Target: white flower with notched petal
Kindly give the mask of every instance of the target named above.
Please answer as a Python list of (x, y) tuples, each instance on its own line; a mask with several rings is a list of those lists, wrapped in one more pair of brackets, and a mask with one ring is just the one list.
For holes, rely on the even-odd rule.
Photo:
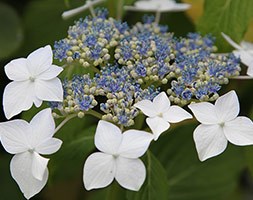
[(40, 154), (48, 155), (56, 152), (61, 147), (62, 141), (53, 137), (55, 129), (55, 124), (51, 113), (51, 109), (44, 109), (34, 116), (30, 123), (23, 120), (14, 120), (7, 122), (0, 123), (0, 130), (1, 140), (2, 144), (6, 151), (12, 154), (15, 154), (11, 161), (10, 166), (11, 175), (17, 183), (27, 199), (31, 198), (33, 196), (42, 190), (46, 183), (48, 178), (48, 171), (47, 166), (49, 159), (42, 157)]
[(98, 124), (95, 135), (95, 145), (101, 152), (94, 153), (89, 156), (86, 161), (84, 165), (83, 175), (84, 185), (87, 190), (106, 187), (112, 182), (114, 178), (123, 187), (130, 190), (138, 191), (142, 185), (144, 181), (146, 176), (146, 171), (143, 162), (138, 158), (146, 152), (149, 145), (153, 138), (151, 134), (143, 131), (133, 130), (127, 130), (122, 134), (120, 129), (116, 126), (108, 122), (101, 120)]
[(245, 117), (238, 116), (240, 108), (238, 98), (234, 90), (220, 97), (216, 100), (215, 105), (207, 102), (195, 103), (189, 105), (196, 118), (201, 124), (195, 129), (194, 134), (194, 139), (198, 154), (200, 160), (202, 161), (220, 154), (226, 149), (228, 141), (236, 145), (242, 146), (247, 145), (253, 144), (253, 123), (249, 118)]
[(234, 56), (240, 57), (241, 61), (244, 65), (248, 66), (247, 75), (252, 76), (253, 78), (253, 43), (251, 43), (244, 41), (241, 42), (240, 45), (234, 42), (230, 37), (223, 33), (222, 34), (222, 35), (231, 46), (238, 50), (236, 50), (232, 52), (236, 55)]
[(138, 108), (148, 117), (146, 121), (148, 125), (152, 131), (154, 135), (154, 140), (157, 140), (161, 133), (165, 131), (170, 128), (170, 123), (175, 123), (188, 119), (192, 118), (191, 114), (190, 114), (180, 107), (173, 105), (172, 107), (169, 99), (165, 93), (166, 92), (162, 92), (154, 98), (153, 103), (149, 100), (144, 100), (137, 102), (134, 106)]
[(52, 50), (49, 45), (32, 52), (27, 58), (28, 59), (22, 58), (16, 59), (12, 61), (5, 66), (5, 72), (9, 79), (14, 81), (7, 85), (4, 91), (3, 98), (3, 105), (5, 114), (8, 120), (9, 119), (23, 111), (30, 109), (34, 103), (36, 107), (40, 107), (43, 100), (50, 101), (63, 101), (63, 90), (61, 82), (57, 77), (63, 69), (60, 67), (52, 65), (53, 57)]
[(134, 7), (130, 6), (125, 6), (125, 8), (131, 10), (150, 11), (171, 12), (184, 11), (190, 8), (191, 6), (190, 4), (182, 3), (177, 3), (173, 0), (140, 0), (135, 2)]

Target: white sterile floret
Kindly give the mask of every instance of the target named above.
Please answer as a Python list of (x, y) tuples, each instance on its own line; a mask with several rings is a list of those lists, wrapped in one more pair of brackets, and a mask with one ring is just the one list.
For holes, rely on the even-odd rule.
[(62, 143), (62, 141), (53, 137), (55, 130), (55, 124), (51, 113), (51, 109), (44, 109), (34, 116), (30, 123), (23, 120), (14, 120), (6, 122), (0, 123), (0, 129), (1, 141), (4, 148), (7, 152), (11, 154), (15, 154), (12, 159), (10, 165), (10, 170), (12, 176), (19, 186), (20, 190), (23, 192), (24, 196), (28, 199), (40, 192), (45, 185), (47, 181), (48, 177), (48, 171), (47, 166), (49, 159), (42, 157), (40, 154), (48, 155), (54, 153), (59, 150)]
[(118, 183), (123, 187), (130, 190), (138, 191), (144, 182), (146, 175), (146, 171), (145, 167), (143, 163), (139, 158), (148, 150), (149, 145), (153, 138), (151, 134), (143, 131), (133, 130), (127, 130), (122, 134), (120, 129), (116, 126), (111, 123), (101, 120), (100, 120), (97, 127), (95, 135), (95, 145), (101, 152), (94, 153), (89, 156), (86, 161), (84, 165), (83, 176), (84, 185), (87, 190), (106, 187), (112, 182), (115, 178)]
[(191, 6), (190, 4), (182, 3), (177, 3), (173, 0), (138, 0), (140, 1), (136, 1), (133, 8), (129, 6), (126, 6), (127, 9), (134, 9), (142, 11), (150, 11), (171, 12), (184, 11), (190, 8)]
[(192, 118), (192, 115), (180, 107), (175, 105), (171, 106), (170, 100), (169, 99), (165, 93), (166, 92), (162, 92), (154, 98), (153, 103), (149, 100), (144, 100), (137, 102), (134, 106), (138, 108), (148, 117), (146, 121), (148, 125), (152, 131), (154, 135), (154, 140), (157, 140), (161, 133), (165, 131), (170, 128), (170, 123), (175, 123), (188, 119)]
[(248, 75), (253, 77), (253, 43), (251, 43), (244, 41), (241, 42), (240, 45), (236, 43), (227, 35), (223, 33), (222, 34), (222, 35), (230, 45), (237, 49), (232, 52), (236, 55), (234, 56), (240, 57), (242, 63), (248, 67), (247, 74)]
[(85, 4), (81, 6), (71, 10), (66, 11), (62, 14), (62, 18), (65, 19), (67, 19), (76, 15), (90, 8), (91, 8), (97, 4), (101, 3), (102, 2), (106, 0), (87, 0)]
[(3, 96), (3, 104), (5, 116), (9, 119), (23, 111), (30, 109), (34, 103), (36, 107), (40, 107), (43, 100), (50, 101), (56, 101), (60, 102), (63, 101), (63, 90), (61, 82), (57, 77), (63, 69), (60, 67), (52, 65), (53, 55), (51, 47), (48, 45), (33, 52), (26, 58), (21, 58), (13, 60), (5, 66), (5, 72), (8, 77), (12, 82), (8, 84), (5, 88)]
[(253, 144), (253, 123), (249, 118), (245, 117), (238, 116), (240, 108), (238, 98), (235, 91), (231, 91), (226, 94), (222, 96), (217, 99), (214, 105), (208, 102), (194, 103), (190, 104), (189, 107), (194, 114), (197, 120), (201, 123), (194, 131), (194, 139), (199, 158), (202, 161), (220, 154), (226, 149), (228, 141), (236, 145), (242, 146), (247, 145)]

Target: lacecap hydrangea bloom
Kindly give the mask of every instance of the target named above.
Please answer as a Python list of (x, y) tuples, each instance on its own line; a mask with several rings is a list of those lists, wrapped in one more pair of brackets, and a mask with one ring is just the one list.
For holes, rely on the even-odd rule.
[(8, 77), (12, 82), (7, 85), (4, 91), (3, 98), (3, 107), (7, 120), (23, 111), (27, 110), (31, 108), (33, 104), (37, 107), (41, 107), (42, 101), (56, 101), (60, 102), (63, 101), (63, 91), (61, 81), (57, 77), (63, 69), (55, 65), (52, 65), (53, 59), (53, 55), (51, 47), (48, 44), (47, 46), (40, 48), (33, 52), (26, 58), (21, 58), (13, 60), (5, 66), (5, 72)]
[[(53, 51), (47, 46), (39, 49), (32, 53), (25, 59), (14, 60), (5, 66), (6, 75), (13, 81), (5, 90), (3, 102), (5, 114), (9, 118), (31, 108), (33, 102), (37, 108), (44, 101), (49, 101), (48, 108), (36, 114), (30, 123), (20, 120), (0, 123), (0, 141), (8, 153), (15, 154), (10, 166), (12, 176), (16, 181), (27, 199), (35, 195), (45, 186), (48, 176), (48, 171), (47, 167), (48, 159), (41, 156), (51, 154), (57, 151), (61, 145), (61, 141), (52, 137), (66, 122), (75, 117), (81, 118), (85, 121), (88, 115), (95, 117), (98, 123), (95, 134), (94, 143), (99, 152), (94, 152), (86, 159), (83, 170), (83, 180), (86, 190), (102, 188), (111, 184), (114, 179), (125, 189), (139, 191), (146, 179), (145, 163), (140, 159), (147, 151), (151, 142), (156, 145), (154, 141), (166, 136), (163, 132), (169, 130), (171, 124), (194, 118), (189, 112), (192, 111), (195, 117), (201, 124), (196, 128), (193, 135), (200, 161), (202, 161), (222, 153), (225, 149), (228, 141), (237, 145), (252, 145), (253, 131), (252, 121), (245, 117), (237, 117), (239, 113), (239, 104), (235, 90), (219, 97), (219, 93), (223, 85), (229, 83), (229, 79), (240, 74), (240, 58), (231, 53), (222, 55), (216, 53), (215, 38), (211, 35), (202, 36), (197, 33), (190, 33), (183, 37), (177, 37), (165, 26), (158, 24), (152, 16), (145, 16), (143, 22), (139, 22), (132, 26), (124, 22), (108, 17), (108, 11), (104, 9), (95, 9), (93, 16), (88, 16), (75, 22), (68, 30), (67, 37), (55, 42)], [(57, 78), (63, 69), (70, 76)], [(59, 67), (52, 64), (53, 56), (63, 67)], [(56, 128), (52, 117), (61, 121)], [(173, 3), (166, 0), (162, 0), (158, 3)]]

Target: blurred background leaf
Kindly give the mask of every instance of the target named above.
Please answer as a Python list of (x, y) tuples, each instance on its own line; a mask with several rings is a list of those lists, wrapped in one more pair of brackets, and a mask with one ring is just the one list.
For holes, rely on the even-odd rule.
[(166, 172), (162, 165), (161, 164), (151, 152), (152, 151), (148, 151), (146, 154), (146, 160), (145, 164), (147, 169), (146, 179), (145, 182), (140, 191), (136, 192), (127, 191), (127, 199), (130, 200), (158, 200), (156, 199), (163, 200), (167, 200), (169, 199), (168, 194), (168, 182)]
[(166, 170), (169, 184), (168, 190), (169, 192), (169, 200), (223, 200), (227, 199), (227, 195), (231, 193), (237, 186), (240, 173), (245, 164), (242, 148), (237, 147), (230, 145), (229, 146), (224, 153), (216, 157), (210, 159), (204, 162), (199, 162), (192, 137), (192, 134), (197, 124), (186, 124), (188, 125), (181, 126), (172, 131), (166, 132), (157, 142), (152, 145), (152, 150), (154, 154), (159, 159)]
[(10, 6), (4, 3), (0, 3), (0, 53), (0, 60), (1, 60), (10, 56), (19, 48), (22, 43), (23, 39), (23, 31), (20, 18), (19, 17), (16, 11)]
[(253, 9), (253, 1), (251, 0), (206, 0), (204, 6), (204, 12), (197, 26), (197, 30), (204, 34), (212, 33), (217, 39), (216, 43), (220, 51), (228, 51), (232, 49), (230, 45), (221, 37), (221, 32), (223, 32), (231, 37), (235, 41), (239, 43), (243, 38), (248, 28), (249, 22), (253, 15), (252, 11)]

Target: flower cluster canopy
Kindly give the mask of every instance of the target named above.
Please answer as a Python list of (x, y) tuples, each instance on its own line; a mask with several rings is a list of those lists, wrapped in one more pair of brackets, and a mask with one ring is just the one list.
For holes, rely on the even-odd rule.
[[(92, 15), (77, 21), (69, 28), (67, 37), (55, 42), (53, 52), (49, 45), (39, 48), (25, 58), (16, 59), (5, 65), (5, 73), (11, 81), (5, 88), (3, 96), (3, 106), (5, 115), (7, 119), (30, 109), (34, 104), (38, 109), (44, 101), (49, 101), (43, 105), (51, 107), (39, 111), (29, 123), (20, 119), (0, 123), (0, 137), (1, 143), (7, 152), (14, 155), (10, 164), (10, 170), (12, 176), (27, 199), (31, 198), (42, 190), (46, 184), (49, 175), (48, 164), (49, 160), (48, 156), (58, 151), (62, 145), (62, 141), (53, 137), (69, 120), (75, 117), (86, 120), (88, 115), (96, 117), (98, 122), (95, 133), (88, 133), (93, 143), (93, 136), (96, 149), (91, 149), (92, 154), (88, 156), (83, 167), (83, 181), (85, 189), (89, 190), (107, 187), (114, 180), (125, 189), (139, 191), (146, 179), (146, 163), (151, 168), (148, 155), (147, 161), (141, 158), (148, 150), (150, 144), (157, 145), (155, 141), (168, 134), (160, 135), (166, 131), (170, 132), (175, 123), (191, 121), (195, 119), (201, 123), (194, 131), (193, 136), (200, 162), (220, 154), (226, 149), (228, 142), (241, 146), (253, 144), (253, 121), (246, 117), (239, 116), (240, 109), (238, 97), (234, 90), (219, 96), (222, 86), (229, 83), (229, 79), (240, 76), (240, 61), (248, 66), (247, 74), (252, 77), (252, 46), (243, 41), (240, 45), (233, 42), (227, 35), (222, 34), (230, 44), (237, 49), (234, 53), (222, 54), (215, 54), (217, 48), (214, 44), (215, 39), (210, 35), (202, 36), (197, 33), (190, 33), (185, 37), (178, 38), (168, 31), (168, 27), (159, 25), (159, 14), (155, 21), (154, 17), (145, 16), (143, 21), (131, 26), (124, 22), (108, 17), (108, 11), (104, 9), (93, 10), (93, 6), (103, 0), (88, 1), (83, 7), (65, 13), (65, 17), (71, 16), (85, 9), (89, 8)], [(186, 10), (190, 6), (186, 4), (178, 4), (171, 0), (153, 0), (147, 1), (141, 0), (134, 3), (134, 10), (153, 10), (157, 12)], [(63, 70), (73, 76), (57, 78)], [(53, 64), (53, 56), (64, 66), (60, 67)], [(82, 68), (79, 74), (71, 74), (73, 68)], [(71, 131), (66, 134), (73, 134), (73, 139), (76, 133)], [(84, 139), (81, 145), (88, 145)], [(54, 118), (58, 120), (56, 128)], [(85, 136), (86, 132), (82, 130), (81, 134)], [(92, 125), (97, 122), (91, 120)]]

